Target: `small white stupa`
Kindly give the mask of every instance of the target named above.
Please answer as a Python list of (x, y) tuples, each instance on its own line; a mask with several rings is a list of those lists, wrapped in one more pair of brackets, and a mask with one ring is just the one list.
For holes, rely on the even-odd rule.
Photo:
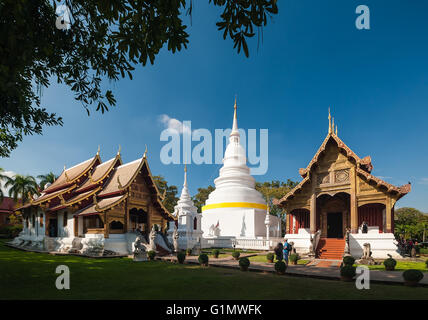
[(205, 238), (227, 237), (242, 238), (249, 238), (266, 237), (266, 232), (265, 219), (267, 207), (266, 202), (261, 194), (255, 188), (255, 180), (250, 174), (250, 170), (246, 164), (246, 154), (244, 149), (240, 143), (240, 135), (238, 130), (237, 117), (237, 107), (235, 98), (233, 125), (223, 160), (223, 166), (220, 170), (219, 177), (214, 180), (216, 189), (209, 196), (204, 207), (202, 209), (202, 229)]
[(174, 209), (173, 215), (178, 218), (177, 225), (176, 225), (175, 221), (170, 222), (168, 233), (169, 241), (174, 244), (174, 232), (175, 228), (178, 235), (178, 246), (180, 250), (192, 249), (202, 237), (201, 224), (201, 214), (197, 212), (197, 208), (194, 204), (189, 193), (187, 182), (187, 167), (185, 164), (184, 175), (184, 182), (182, 191), (179, 199)]

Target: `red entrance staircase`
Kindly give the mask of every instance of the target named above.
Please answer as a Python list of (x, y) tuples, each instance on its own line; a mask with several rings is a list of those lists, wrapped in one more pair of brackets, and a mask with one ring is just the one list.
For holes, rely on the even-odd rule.
[(345, 240), (343, 239), (329, 238), (321, 238), (318, 245), (317, 250), (317, 258), (322, 259), (336, 259), (341, 260), (343, 256), (345, 247)]

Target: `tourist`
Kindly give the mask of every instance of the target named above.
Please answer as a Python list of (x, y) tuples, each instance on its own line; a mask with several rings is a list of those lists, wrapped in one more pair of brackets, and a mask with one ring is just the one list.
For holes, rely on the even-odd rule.
[(283, 253), (284, 259), (288, 265), (288, 257), (291, 250), (291, 246), (288, 242), (288, 238), (287, 240), (286, 238), (283, 246)]
[(368, 227), (367, 222), (363, 221), (361, 228), (362, 229), (362, 233), (368, 233)]

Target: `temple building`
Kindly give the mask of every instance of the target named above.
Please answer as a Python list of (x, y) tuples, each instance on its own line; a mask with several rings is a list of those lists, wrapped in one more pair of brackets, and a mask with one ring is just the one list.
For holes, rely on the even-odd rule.
[[(223, 160), (223, 166), (220, 170), (219, 177), (214, 180), (215, 190), (209, 194), (205, 204), (202, 208), (202, 229), (204, 238), (219, 238), (230, 239), (235, 238), (250, 239), (263, 238), (267, 237), (265, 220), (267, 209), (267, 205), (261, 193), (255, 189), (255, 180), (250, 174), (250, 170), (247, 166), (246, 161), (246, 154), (245, 150), (240, 143), (240, 134), (238, 129), (237, 116), (237, 106), (235, 99), (233, 124), (229, 139), (229, 143), (226, 148)], [(269, 230), (272, 230), (272, 236), (277, 236), (278, 225), (282, 222), (275, 216), (271, 216), (269, 220), (270, 227)], [(228, 245), (224, 241), (223, 246)]]
[(147, 160), (147, 149), (142, 158), (123, 165), (119, 150), (114, 158), (102, 163), (98, 150), (95, 156), (83, 162), (64, 170), (58, 178), (44, 189), (41, 195), (18, 209), (23, 215), (23, 231), (20, 236), (14, 239), (13, 244), (43, 251), (76, 252), (83, 253), (88, 250), (99, 248), (121, 254), (126, 254), (132, 252), (132, 244), (135, 240), (137, 230), (143, 232), (147, 242), (150, 230), (156, 225), (159, 231), (166, 231), (168, 222), (175, 219), (162, 204), (163, 199), (152, 177)]
[(328, 133), (321, 146), (306, 168), (300, 169), (299, 173), (303, 179), (298, 185), (282, 198), (274, 202), (287, 212), (286, 224), (287, 232), (286, 237), (290, 242), (294, 242), (297, 250), (302, 253), (312, 253), (321, 258), (341, 258), (344, 253), (349, 253), (355, 257), (361, 258), (364, 244), (370, 244), (373, 258), (386, 258), (388, 254), (399, 257), (394, 235), (394, 209), (396, 202), (411, 190), (411, 183), (398, 187), (390, 184), (371, 174), (373, 167), (370, 155), (360, 159), (339, 137), (337, 130), (329, 112), (329, 128)]

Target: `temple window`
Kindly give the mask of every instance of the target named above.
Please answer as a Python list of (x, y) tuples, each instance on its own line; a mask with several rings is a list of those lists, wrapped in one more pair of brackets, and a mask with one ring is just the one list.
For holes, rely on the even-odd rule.
[(197, 218), (195, 217), (193, 221), (193, 229), (196, 230), (197, 230)]

